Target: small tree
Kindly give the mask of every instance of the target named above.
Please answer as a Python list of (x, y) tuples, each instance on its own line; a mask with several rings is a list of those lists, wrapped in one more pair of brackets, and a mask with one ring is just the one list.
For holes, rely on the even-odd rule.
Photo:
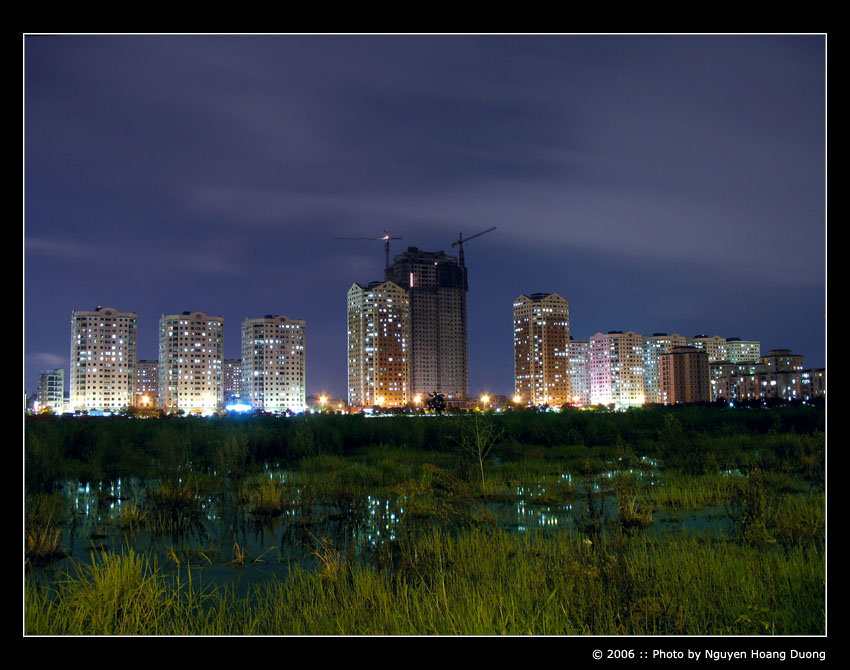
[(504, 431), (496, 429), (491, 418), (483, 416), (479, 413), (473, 413), (471, 418), (462, 419), (460, 425), (460, 434), (457, 440), (463, 454), (471, 458), (475, 463), (480, 474), (482, 486), (482, 493), (486, 498), (486, 487), (484, 463), (493, 447), (501, 437)]
[(426, 408), (430, 411), (440, 414), (446, 410), (446, 402), (445, 397), (442, 393), (436, 392), (431, 392), (426, 403)]

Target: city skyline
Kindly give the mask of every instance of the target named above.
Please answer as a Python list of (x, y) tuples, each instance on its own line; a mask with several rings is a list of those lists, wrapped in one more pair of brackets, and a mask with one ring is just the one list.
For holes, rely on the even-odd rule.
[(497, 225), (497, 230), (464, 248), (468, 270), (469, 394), (510, 392), (513, 385), (512, 302), (519, 295), (555, 291), (570, 303), (570, 333), (579, 340), (610, 330), (759, 339), (764, 350), (784, 348), (805, 356), (807, 368), (825, 366), (825, 36), (26, 36), (24, 40), (24, 195), (25, 390), (35, 392), (40, 370), (68, 367), (70, 313), (102, 305), (138, 314), (138, 359), (156, 359), (159, 317), (189, 310), (222, 316), (225, 358), (239, 358), (243, 320), (282, 313), (307, 322), (306, 392), (346, 397), (345, 293), (353, 283), (382, 279), (385, 264), (383, 243), (335, 241), (336, 237), (393, 235), (390, 260), (411, 246), (456, 256), (452, 241)]

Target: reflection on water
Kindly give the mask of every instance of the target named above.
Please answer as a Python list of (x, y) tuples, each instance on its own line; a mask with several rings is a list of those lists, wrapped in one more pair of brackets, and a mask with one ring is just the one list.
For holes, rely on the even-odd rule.
[[(162, 568), (203, 570), (207, 580), (234, 584), (239, 590), (273, 575), (284, 578), (293, 565), (315, 570), (318, 565), (317, 550), (330, 544), (351, 556), (363, 556), (395, 541), (422, 516), (420, 510), (411, 514), (409, 500), (368, 495), (364, 500), (349, 497), (331, 501), (310, 495), (290, 483), (290, 473), (280, 469), (267, 469), (250, 489), (259, 488), (264, 480), (288, 494), (275, 514), (252, 514), (245, 498), (224, 489), (187, 495), (179, 488), (186, 483), (178, 479), (168, 507), (152, 493), (158, 485), (138, 480), (122, 480), (102, 485), (67, 483), (62, 490), (69, 509), (65, 526), (65, 544), (74, 560), (89, 561), (93, 552), (130, 548), (153, 553)], [(477, 509), (475, 519), (486, 517), (508, 532), (561, 532), (579, 527), (589, 505), (597, 505), (601, 520), (608, 522), (617, 518), (617, 500), (612, 487), (616, 477), (626, 475), (641, 488), (658, 484), (657, 471), (639, 469), (609, 472), (590, 478), (563, 474), (548, 481), (513, 486), (510, 495), (482, 503), (480, 499), (470, 504)], [(695, 513), (655, 512), (651, 533), (677, 532), (683, 529), (724, 531), (724, 522), (716, 509)]]

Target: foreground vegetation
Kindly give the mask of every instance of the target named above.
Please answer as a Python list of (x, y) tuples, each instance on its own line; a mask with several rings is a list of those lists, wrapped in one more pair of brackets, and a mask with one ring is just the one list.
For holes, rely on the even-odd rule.
[[(823, 634), (825, 626), (824, 412), (802, 406), (767, 410), (651, 409), (615, 414), (517, 412), (499, 416), (366, 418), (334, 416), (239, 420), (36, 420), (26, 424), (27, 560), (25, 627), (30, 634)], [(274, 554), (250, 557), (236, 541), (219, 548), (177, 543), (168, 558), (131, 548), (139, 534), (176, 540), (204, 527), (210, 503), (269, 529), (298, 531), (308, 561), (289, 564), (281, 578), (267, 579), (244, 594), (204, 578), (204, 567), (214, 563), (238, 570), (253, 559), (275, 561)], [(111, 531), (123, 537), (125, 549), (96, 552), (88, 562), (65, 559), (71, 513), (59, 489), (66, 480), (88, 481), (104, 490), (119, 477), (137, 479), (144, 494), (125, 504)], [(509, 533), (494, 522), (492, 503), (520, 501), (573, 510), (570, 531)], [(664, 532), (665, 517), (700, 513), (719, 520), (712, 530)], [(364, 543), (362, 529), (375, 513), (396, 519), (393, 535)], [(268, 476), (270, 464), (288, 469), (286, 479)], [(387, 502), (378, 511), (365, 502), (376, 495)]]
[(823, 555), (814, 545), (778, 551), (764, 546), (733, 546), (725, 541), (683, 537), (674, 542), (644, 538), (591, 544), (577, 537), (548, 540), (538, 536), (517, 536), (498, 531), (471, 530), (455, 535), (435, 531), (405, 543), (390, 567), (355, 563), (332, 547), (326, 547), (323, 566), (317, 573), (294, 567), (288, 579), (267, 581), (243, 599), (223, 587), (198, 588), (188, 578), (178, 584), (145, 559), (133, 553), (104, 556), (72, 578), (45, 589), (27, 581), (26, 630), (32, 634), (710, 634), (817, 634), (823, 632)]

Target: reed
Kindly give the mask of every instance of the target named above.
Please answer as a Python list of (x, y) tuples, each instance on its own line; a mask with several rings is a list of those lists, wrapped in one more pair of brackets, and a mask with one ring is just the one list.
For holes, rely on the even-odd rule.
[(314, 544), (319, 571), (294, 568), (285, 580), (269, 580), (256, 587), (248, 596), (237, 598), (229, 589), (203, 589), (165, 577), (157, 566), (132, 553), (95, 559), (93, 566), (47, 588), (28, 580), (25, 592), (27, 633), (102, 634), (418, 634), (709, 635), (742, 634), (813, 635), (824, 634), (824, 551), (815, 544), (793, 547), (780, 554), (765, 546), (731, 546), (727, 540), (685, 535), (675, 540), (658, 540), (645, 535), (598, 540), (589, 546), (580, 535), (554, 540), (537, 535), (517, 536), (485, 528), (447, 534), (433, 529), (405, 539), (400, 551), (404, 560), (388, 569), (357, 561), (326, 541)]

